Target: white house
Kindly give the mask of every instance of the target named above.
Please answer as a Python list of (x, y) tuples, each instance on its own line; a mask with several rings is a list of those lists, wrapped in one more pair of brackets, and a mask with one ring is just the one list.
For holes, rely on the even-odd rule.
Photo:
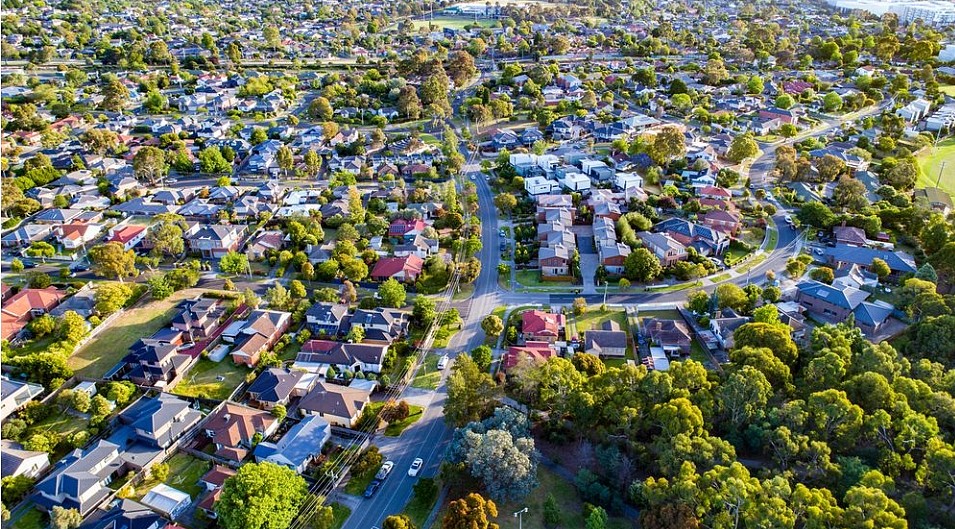
[(575, 172), (567, 172), (559, 183), (564, 187), (573, 191), (580, 191), (589, 190), (591, 187), (591, 181), (589, 177), (581, 173)]
[(635, 173), (618, 172), (615, 176), (615, 185), (620, 189), (626, 190), (632, 188), (638, 188), (642, 189), (644, 182), (643, 178), (639, 175)]
[(549, 180), (543, 177), (531, 177), (524, 180), (524, 187), (528, 194), (535, 195), (549, 194), (559, 191), (560, 186), (557, 182)]

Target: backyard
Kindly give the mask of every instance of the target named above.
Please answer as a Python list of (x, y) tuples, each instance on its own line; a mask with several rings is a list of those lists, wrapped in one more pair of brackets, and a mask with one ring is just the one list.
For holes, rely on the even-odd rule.
[(244, 367), (234, 364), (228, 356), (219, 362), (215, 362), (206, 358), (201, 358), (181, 382), (174, 387), (172, 392), (183, 396), (204, 398), (218, 400), (224, 400), (230, 397), (235, 388), (243, 382), (250, 371)]
[(153, 300), (130, 309), (82, 347), (73, 353), (67, 363), (79, 376), (97, 378), (101, 377), (127, 354), (129, 349), (137, 340), (149, 336), (169, 324), (176, 313), (176, 307), (180, 301), (199, 295), (204, 290), (196, 289), (187, 289), (175, 293), (165, 300)]
[[(195, 501), (204, 489), (199, 483), (200, 478), (211, 469), (211, 462), (204, 461), (183, 453), (178, 453), (165, 462), (169, 465), (169, 472), (163, 483), (187, 494)], [(139, 500), (161, 481), (151, 476), (136, 487), (135, 499)]]
[(598, 307), (592, 307), (587, 312), (580, 316), (568, 315), (568, 334), (571, 336), (577, 335), (582, 338), (585, 331), (599, 328), (605, 321), (610, 320), (614, 321), (620, 326), (620, 330), (628, 331), (628, 325), (625, 310), (611, 310), (603, 311)]
[[(948, 138), (938, 143), (937, 150), (930, 147), (926, 148), (924, 153), (918, 156), (921, 172), (916, 184), (917, 188), (935, 187), (938, 180), (938, 187), (951, 194), (955, 194), (955, 157), (955, 138)], [(948, 163), (943, 169), (942, 165), (943, 161)], [(942, 176), (939, 182), (940, 171)]]

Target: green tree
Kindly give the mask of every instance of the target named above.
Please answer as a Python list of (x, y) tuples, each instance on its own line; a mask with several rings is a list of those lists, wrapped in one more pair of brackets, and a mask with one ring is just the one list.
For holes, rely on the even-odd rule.
[(460, 354), (455, 360), (450, 374), (447, 381), (447, 389), (448, 395), (445, 403), (444, 412), (446, 420), (451, 424), (457, 426), (462, 426), (470, 422), (480, 420), (489, 414), (496, 404), (499, 391), (498, 387), (489, 373), (481, 370), (470, 356)]
[(309, 116), (313, 119), (319, 121), (330, 121), (333, 117), (334, 109), (327, 98), (320, 96), (311, 101), (309, 108)]
[(821, 229), (829, 229), (835, 221), (835, 215), (828, 206), (820, 202), (809, 202), (804, 204), (797, 215), (797, 218), (803, 223)]
[(220, 260), (219, 267), (222, 272), (235, 275), (246, 273), (249, 269), (248, 255), (234, 251), (228, 251)]
[(291, 469), (267, 462), (261, 463), (248, 463), (240, 467), (236, 474), (225, 481), (220, 499), (215, 508), (219, 522), (225, 529), (286, 529), (296, 516), (301, 505), (306, 498), (308, 488), (304, 479)]
[(165, 153), (159, 148), (151, 146), (146, 146), (139, 149), (134, 156), (133, 161), (133, 171), (136, 178), (153, 184), (159, 178), (163, 176), (168, 170)]
[(52, 529), (76, 529), (82, 523), (83, 518), (77, 509), (69, 509), (58, 506), (54, 506), (50, 512), (50, 525)]
[(485, 345), (481, 345), (469, 352), (471, 357), (477, 365), (480, 370), (485, 371), (489, 371), (493, 358), (493, 354), (491, 348)]
[(170, 465), (167, 463), (160, 463), (153, 466), (150, 472), (155, 479), (161, 482), (163, 482), (168, 478), (170, 470)]
[(483, 498), (480, 494), (471, 493), (466, 496), (450, 502), (442, 522), (442, 529), (498, 529), (498, 525), (491, 520), (497, 517), (498, 513), (496, 504), (491, 500)]
[(891, 272), (891, 270), (887, 263), (883, 260), (879, 258), (874, 258), (871, 263), (869, 267), (870, 271), (878, 276), (880, 280), (884, 280)]
[(93, 266), (94, 272), (98, 275), (112, 279), (118, 279), (122, 282), (126, 277), (135, 277), (139, 272), (136, 266), (136, 253), (132, 250), (125, 250), (122, 244), (115, 242), (110, 242), (91, 247), (88, 253), (89, 259)]
[(271, 413), (276, 420), (280, 422), (284, 420), (287, 415), (287, 410), (285, 406), (281, 404), (278, 404), (272, 408)]
[(841, 109), (843, 105), (843, 100), (839, 94), (833, 91), (826, 94), (823, 99), (823, 108), (828, 112), (832, 112), (837, 111)]
[(738, 163), (746, 159), (756, 156), (759, 152), (759, 147), (751, 133), (744, 133), (736, 136), (731, 143), (727, 156), (732, 161)]
[(416, 527), (412, 521), (407, 515), (400, 514), (398, 515), (391, 515), (385, 518), (383, 522), (382, 529), (416, 529)]
[(606, 512), (603, 508), (598, 506), (593, 508), (587, 517), (585, 525), (585, 529), (606, 529), (608, 517)]
[(378, 286), (378, 296), (383, 306), (387, 307), (398, 308), (404, 306), (406, 298), (406, 291), (404, 285), (393, 278), (390, 278)]
[(658, 276), (662, 271), (662, 267), (658, 258), (651, 252), (645, 248), (638, 248), (630, 253), (626, 258), (624, 262), (624, 274), (628, 279), (641, 282), (647, 282), (652, 280)]
[(486, 335), (493, 338), (499, 336), (504, 331), (504, 324), (499, 316), (493, 314), (486, 316), (482, 319), (481, 326)]
[(207, 173), (223, 173), (232, 171), (232, 164), (224, 158), (219, 147), (211, 146), (199, 152), (198, 156), (200, 164), (200, 171)]
[(35, 241), (26, 250), (25, 252), (27, 256), (42, 259), (40, 260), (45, 263), (46, 258), (52, 258), (56, 253), (56, 249), (50, 244), (44, 241)]
[(543, 505), (543, 515), (545, 526), (552, 528), (558, 526), (561, 522), (561, 514), (558, 502), (551, 492), (549, 493)]
[(87, 323), (84, 318), (74, 311), (68, 310), (57, 320), (57, 334), (60, 339), (69, 343), (74, 344), (78, 343), (87, 333)]

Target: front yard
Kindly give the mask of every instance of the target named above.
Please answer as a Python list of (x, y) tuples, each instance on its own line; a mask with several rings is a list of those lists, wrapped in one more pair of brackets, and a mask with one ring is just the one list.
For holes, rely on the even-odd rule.
[(138, 340), (149, 336), (168, 325), (177, 312), (176, 306), (182, 300), (195, 297), (205, 291), (199, 289), (187, 289), (176, 293), (164, 300), (153, 300), (139, 306), (129, 309), (121, 316), (81, 348), (74, 352), (68, 360), (68, 365), (81, 377), (100, 378), (128, 353), (128, 349)]
[(423, 389), (432, 390), (437, 389), (441, 377), (441, 373), (437, 368), (438, 361), (441, 355), (431, 353), (426, 356), (424, 363), (421, 366), (411, 383), (412, 387)]
[[(182, 453), (178, 453), (165, 462), (169, 465), (168, 477), (162, 482), (169, 486), (186, 493), (195, 501), (204, 489), (199, 483), (200, 478), (211, 469), (213, 463)], [(161, 482), (152, 476), (136, 487), (135, 499), (139, 500), (143, 497), (153, 488)]]
[(611, 310), (603, 311), (598, 307), (591, 307), (587, 312), (580, 316), (575, 316), (571, 313), (568, 317), (568, 337), (577, 336), (583, 337), (584, 332), (588, 330), (599, 330), (604, 322), (610, 320), (614, 321), (620, 326), (620, 330), (627, 332), (629, 328), (625, 311), (621, 310)]
[(218, 400), (226, 400), (232, 393), (236, 387), (240, 385), (251, 371), (244, 367), (234, 364), (229, 356), (217, 363), (207, 358), (201, 358), (181, 382), (174, 387), (172, 392), (179, 395)]

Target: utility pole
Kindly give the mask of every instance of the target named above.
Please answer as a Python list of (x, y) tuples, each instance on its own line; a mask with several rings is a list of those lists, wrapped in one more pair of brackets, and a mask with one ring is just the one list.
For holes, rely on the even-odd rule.
[(942, 176), (943, 171), (947, 163), (947, 161), (942, 161), (939, 170), (939, 172), (936, 183), (936, 188), (938, 188), (940, 184), (940, 180)]

